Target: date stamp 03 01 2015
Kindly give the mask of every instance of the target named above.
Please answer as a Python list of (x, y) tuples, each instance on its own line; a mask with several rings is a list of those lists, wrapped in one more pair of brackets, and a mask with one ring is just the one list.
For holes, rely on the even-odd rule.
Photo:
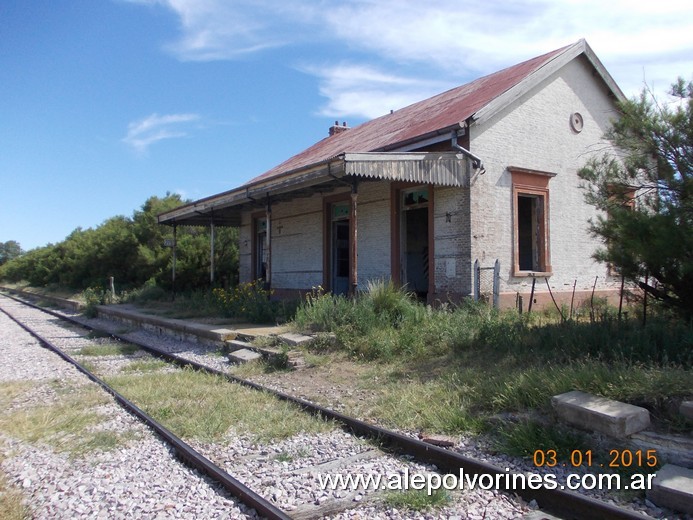
[(657, 455), (654, 449), (645, 450), (613, 449), (609, 451), (607, 462), (597, 462), (592, 450), (584, 450), (576, 449), (571, 451), (565, 460), (560, 460), (556, 449), (536, 449), (533, 455), (533, 463), (535, 467), (551, 468), (560, 466), (573, 468), (584, 467), (590, 468), (594, 467), (609, 468), (617, 470), (626, 468), (639, 469), (655, 469), (658, 463)]

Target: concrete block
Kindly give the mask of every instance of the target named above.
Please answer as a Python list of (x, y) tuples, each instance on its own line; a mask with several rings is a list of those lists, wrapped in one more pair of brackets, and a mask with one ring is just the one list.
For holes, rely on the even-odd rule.
[(236, 363), (245, 363), (257, 360), (262, 358), (262, 355), (258, 353), (251, 350), (245, 349), (241, 349), (230, 353), (228, 356), (230, 361)]
[(552, 397), (552, 403), (559, 417), (567, 422), (582, 428), (600, 432), (615, 437), (625, 437), (645, 429), (650, 426), (650, 416), (648, 411), (643, 408), (579, 391), (572, 391)]
[(652, 481), (652, 488), (647, 490), (646, 494), (648, 499), (660, 507), (664, 507), (689, 514), (693, 514), (693, 470), (676, 466), (671, 464), (667, 464), (657, 471), (656, 475)]
[(688, 420), (693, 421), (693, 401), (685, 401), (681, 403), (679, 410), (682, 415), (688, 419)]
[(299, 346), (306, 345), (313, 341), (312, 337), (294, 333), (287, 333), (277, 336), (281, 341), (291, 346)]
[(668, 463), (688, 468), (693, 468), (693, 438), (686, 435), (677, 435), (665, 433), (659, 433), (651, 431), (644, 431), (631, 435), (628, 443), (638, 449), (647, 450), (656, 450), (658, 460), (662, 463)]

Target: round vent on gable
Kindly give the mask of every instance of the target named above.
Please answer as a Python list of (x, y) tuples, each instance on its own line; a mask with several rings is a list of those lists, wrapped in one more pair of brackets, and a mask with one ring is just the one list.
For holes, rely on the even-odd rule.
[(584, 125), (583, 118), (581, 114), (577, 112), (571, 114), (570, 119), (570, 126), (576, 133), (580, 133), (582, 130)]

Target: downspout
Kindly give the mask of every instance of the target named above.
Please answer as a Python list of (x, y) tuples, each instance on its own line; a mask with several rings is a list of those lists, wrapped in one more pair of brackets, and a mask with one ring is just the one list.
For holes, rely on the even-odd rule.
[(473, 177), (470, 178), (469, 185), (473, 185), (479, 175), (483, 175), (486, 171), (484, 167), (481, 159), (470, 151), (460, 145), (457, 141), (458, 136), (456, 131), (453, 130), (451, 133), (451, 146), (455, 149), (459, 151), (467, 157), (472, 160), (472, 165), (476, 171)]

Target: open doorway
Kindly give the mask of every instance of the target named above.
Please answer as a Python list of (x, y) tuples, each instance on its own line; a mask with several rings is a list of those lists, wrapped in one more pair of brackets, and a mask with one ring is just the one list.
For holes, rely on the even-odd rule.
[(419, 299), (426, 300), (428, 296), (429, 285), (429, 187), (419, 187), (414, 189), (402, 190), (400, 200), (400, 280), (401, 284), (408, 290), (416, 294)]
[(253, 271), (252, 275), (254, 280), (260, 280), (267, 283), (267, 267), (268, 249), (267, 222), (267, 218), (255, 218), (253, 228)]
[(329, 258), (330, 288), (333, 294), (348, 294), (349, 290), (350, 274), (350, 206), (348, 202), (330, 204), (330, 217)]

